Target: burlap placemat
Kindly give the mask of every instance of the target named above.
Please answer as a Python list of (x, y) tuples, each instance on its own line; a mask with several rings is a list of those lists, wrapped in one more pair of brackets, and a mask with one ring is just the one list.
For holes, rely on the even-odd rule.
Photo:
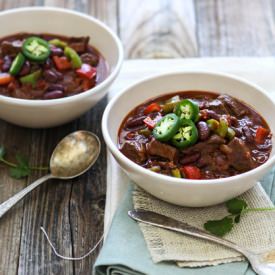
[[(181, 267), (190, 267), (214, 265), (236, 261), (241, 261), (245, 259), (239, 253), (232, 250), (216, 244), (159, 228), (140, 223), (139, 225), (143, 233), (146, 243), (151, 255), (152, 259), (155, 263), (163, 261), (175, 261)], [(233, 230), (226, 235), (225, 238), (234, 242), (253, 251), (258, 252), (275, 246), (275, 211), (266, 211), (264, 212), (250, 212), (243, 215), (239, 224), (235, 225)], [(199, 228), (203, 228), (203, 224), (209, 220), (214, 220), (223, 218), (228, 213), (224, 204), (205, 208), (191, 208), (175, 206), (160, 200), (150, 195), (137, 187), (133, 193), (134, 208), (153, 211), (193, 225)], [(269, 207), (274, 206), (259, 183), (256, 186), (239, 197), (245, 200), (250, 208)]]

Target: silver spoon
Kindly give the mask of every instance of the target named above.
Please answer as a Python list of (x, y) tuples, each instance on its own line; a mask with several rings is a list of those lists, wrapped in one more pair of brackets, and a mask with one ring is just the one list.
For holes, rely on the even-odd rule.
[(128, 215), (135, 220), (141, 222), (169, 230), (178, 232), (203, 239), (217, 243), (235, 250), (242, 254), (247, 258), (255, 272), (260, 275), (275, 275), (275, 248), (270, 250), (264, 251), (261, 253), (255, 253), (244, 248), (228, 240), (221, 238), (217, 237), (202, 230), (192, 226), (186, 223), (178, 221), (163, 215), (154, 212), (141, 210), (134, 210), (132, 211), (128, 211)]
[(10, 209), (18, 202), (34, 189), (41, 184), (47, 180), (55, 178), (60, 179), (69, 179), (77, 177), (85, 172), (94, 164), (98, 157), (100, 152), (101, 146), (99, 138), (94, 134), (90, 132), (86, 131), (77, 131), (68, 135), (61, 140), (56, 147), (53, 152), (50, 161), (50, 174), (46, 175), (39, 179), (34, 182), (1, 204), (0, 205), (0, 218)]

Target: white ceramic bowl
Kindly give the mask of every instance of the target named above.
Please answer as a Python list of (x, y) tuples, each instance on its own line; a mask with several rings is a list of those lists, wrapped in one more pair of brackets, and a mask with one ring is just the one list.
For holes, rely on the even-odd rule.
[(117, 134), (122, 121), (129, 112), (138, 105), (151, 98), (163, 95), (170, 92), (194, 90), (195, 91), (209, 91), (228, 94), (241, 100), (253, 107), (264, 117), (270, 127), (272, 132), (275, 133), (275, 122), (274, 118), (275, 106), (273, 102), (263, 90), (259, 87), (242, 79), (225, 74), (202, 72), (180, 72), (151, 77), (137, 83), (129, 87), (111, 100), (105, 110), (102, 121), (102, 128), (105, 141), (109, 149), (121, 167), (136, 184), (151, 194), (163, 200), (174, 204), (193, 207), (207, 206), (220, 203), (237, 196), (248, 190), (256, 184), (275, 162), (274, 149), (272, 150), (271, 155), (268, 161), (255, 169), (239, 175), (222, 179), (206, 180), (196, 180), (180, 179), (167, 176), (156, 173), (143, 168), (130, 160), (121, 153), (117, 147)]
[(58, 34), (68, 36), (90, 36), (90, 44), (99, 50), (109, 65), (110, 69), (109, 76), (101, 83), (95, 87), (85, 92), (69, 97), (59, 99), (47, 100), (27, 100), (8, 97), (0, 96), (0, 118), (12, 123), (23, 126), (36, 128), (40, 128), (56, 126), (70, 121), (78, 117), (87, 111), (97, 103), (107, 92), (107, 90), (118, 74), (123, 60), (123, 51), (121, 43), (115, 34), (107, 27), (98, 20), (84, 14), (64, 9), (47, 7), (31, 7), (26, 8), (22, 8), (5, 11), (0, 13), (0, 38), (9, 35), (21, 32), (46, 33)]

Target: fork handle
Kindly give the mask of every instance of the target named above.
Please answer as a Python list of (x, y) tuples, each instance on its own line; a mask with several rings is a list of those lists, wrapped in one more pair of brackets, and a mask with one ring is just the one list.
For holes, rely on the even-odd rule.
[(128, 211), (128, 215), (132, 218), (138, 221), (142, 222), (159, 227), (182, 233), (217, 243), (235, 250), (239, 252), (246, 257), (248, 257), (252, 254), (249, 251), (228, 240), (215, 236), (205, 231), (195, 227), (183, 222), (181, 222), (166, 216), (151, 211), (135, 210), (131, 210), (133, 211)]

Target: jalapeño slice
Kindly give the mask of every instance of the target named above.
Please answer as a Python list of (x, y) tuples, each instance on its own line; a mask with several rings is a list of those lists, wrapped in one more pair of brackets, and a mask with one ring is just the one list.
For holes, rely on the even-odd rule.
[(24, 41), (22, 49), (24, 55), (29, 59), (32, 61), (43, 61), (47, 59), (50, 54), (50, 48), (49, 43), (45, 40), (38, 37), (32, 36), (34, 37), (30, 37)]
[(174, 146), (178, 148), (183, 149), (192, 145), (195, 144), (198, 139), (198, 132), (196, 127), (193, 121), (189, 119), (181, 119), (180, 126), (179, 128), (173, 137), (172, 136), (171, 142)]
[(156, 139), (160, 141), (167, 141), (171, 139), (175, 134), (179, 128), (180, 124), (180, 120), (175, 114), (171, 113), (166, 115), (159, 121), (157, 123), (153, 130), (153, 135), (155, 138)]
[(198, 120), (199, 116), (199, 107), (197, 103), (193, 101), (188, 99), (184, 99), (177, 104), (175, 110), (176, 115), (177, 115), (182, 119), (187, 119), (191, 120), (195, 122)]

